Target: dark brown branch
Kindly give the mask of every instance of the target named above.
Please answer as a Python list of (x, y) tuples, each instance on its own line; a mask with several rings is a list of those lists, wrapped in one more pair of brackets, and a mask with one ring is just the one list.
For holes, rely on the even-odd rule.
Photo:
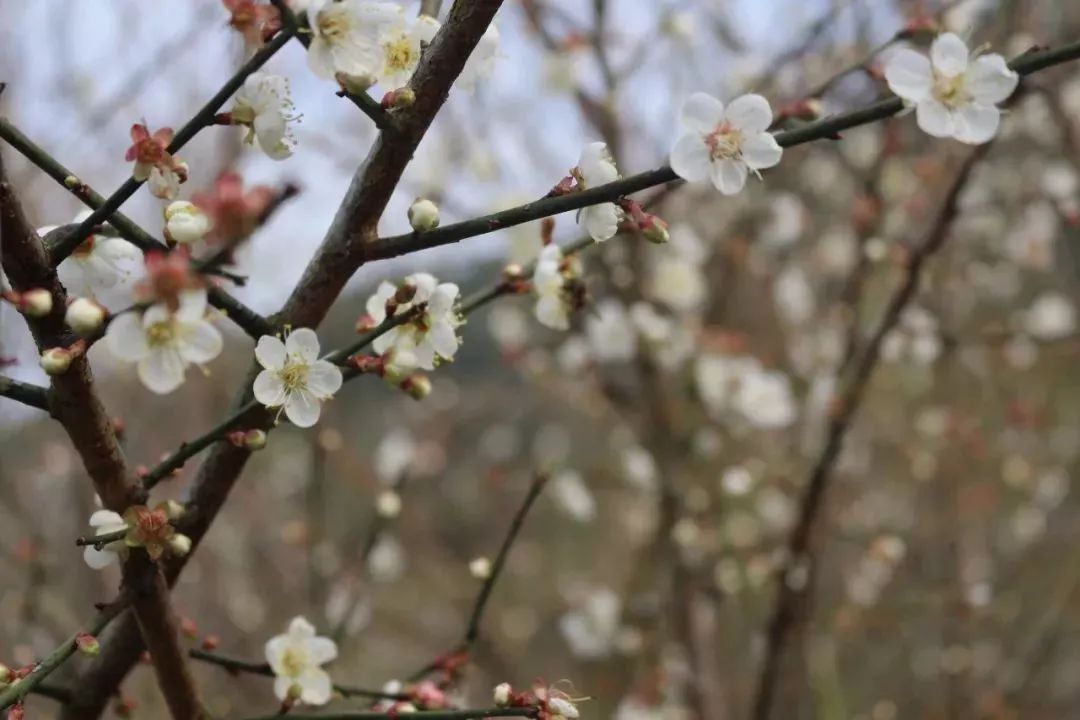
[[(781, 666), (789, 638), (803, 620), (814, 576), (814, 536), (834, 466), (880, 357), (882, 344), (918, 291), (923, 266), (945, 243), (958, 212), (958, 199), (974, 167), (989, 148), (990, 144), (980, 146), (968, 155), (952, 183), (925, 237), (912, 250), (903, 281), (893, 294), (864, 351), (856, 363), (851, 377), (837, 398), (836, 409), (829, 421), (825, 443), (809, 475), (802, 495), (798, 517), (788, 539), (786, 556), (789, 564), (778, 572), (776, 598), (767, 632), (767, 645), (752, 715), (756, 720), (767, 720), (771, 717)], [(789, 582), (794, 566), (808, 574), (797, 583)]]
[[(84, 355), (74, 359), (66, 372), (52, 377), (52, 406), (54, 415), (64, 427), (83, 463), (104, 506), (120, 514), (129, 506), (144, 503), (146, 495), (141, 483), (127, 467), (110, 418), (105, 411), (95, 390), (89, 364)], [(185, 719), (202, 717), (196, 691), (177, 641), (176, 628), (163, 578), (158, 567), (141, 551), (131, 553), (123, 568), (125, 589), (151, 652), (160, 687), (174, 716)], [(3, 268), (16, 291), (37, 287), (46, 289), (53, 295), (53, 310), (46, 317), (26, 319), (39, 350), (68, 345), (70, 337), (64, 321), (66, 294), (33, 227), (28, 223), (13, 189), (7, 180), (0, 156), (0, 236), (4, 237)]]
[[(258, 675), (266, 677), (274, 677), (274, 673), (268, 663), (257, 663), (245, 661), (198, 649), (190, 649), (188, 655), (193, 659), (218, 666), (231, 673), (244, 673)], [(400, 701), (407, 701), (412, 696), (402, 693), (390, 693), (344, 685), (334, 684), (333, 690), (345, 697), (360, 697), (378, 700), (382, 699)]]
[[(368, 248), (367, 260), (390, 258), (448, 244), (547, 217), (605, 202), (613, 202), (622, 197), (653, 187), (681, 181), (668, 165), (579, 192), (542, 199), (513, 208), (465, 221), (443, 226), (429, 232), (398, 235), (378, 239)], [(788, 148), (823, 139), (837, 139), (842, 131), (891, 117), (905, 107), (899, 97), (891, 97), (857, 110), (833, 116), (792, 129), (776, 133), (776, 140), (783, 147)], [(1015, 59), (1010, 65), (1021, 76), (1080, 58), (1080, 41), (1058, 49), (1030, 52)]]
[(0, 376), (0, 397), (6, 397), (31, 407), (50, 412), (47, 389), (3, 376)]

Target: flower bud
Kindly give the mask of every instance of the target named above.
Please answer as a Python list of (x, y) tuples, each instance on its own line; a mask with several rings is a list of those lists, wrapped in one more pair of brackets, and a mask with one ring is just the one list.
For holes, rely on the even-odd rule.
[(512, 263), (505, 266), (502, 273), (504, 279), (508, 281), (517, 281), (522, 279), (524, 275), (524, 269), (520, 264)]
[(387, 490), (380, 493), (376, 499), (376, 511), (379, 516), (385, 519), (391, 519), (397, 517), (400, 513), (402, 506), (402, 501), (400, 495), (392, 490)]
[(335, 79), (339, 84), (347, 93), (356, 95), (364, 93), (372, 87), (377, 82), (377, 78), (368, 74), (353, 75), (342, 72), (335, 73)]
[(506, 707), (510, 703), (512, 691), (512, 688), (509, 683), (504, 682), (497, 685), (494, 689), (494, 704), (498, 707)]
[(198, 630), (196, 622), (190, 617), (185, 616), (180, 619), (179, 626), (180, 633), (187, 639), (194, 640), (198, 638)]
[(175, 521), (180, 519), (186, 512), (186, 508), (184, 504), (175, 500), (171, 499), (162, 503), (166, 513), (170, 521)]
[(23, 703), (19, 702), (11, 707), (8, 711), (7, 720), (24, 720), (25, 716), (25, 711)]
[(168, 539), (168, 546), (171, 554), (176, 557), (184, 557), (189, 553), (192, 547), (192, 540), (186, 535), (177, 533)]
[(55, 347), (44, 350), (40, 357), (39, 363), (43, 370), (48, 374), (52, 376), (61, 375), (65, 373), (69, 368), (73, 358), (72, 354), (69, 350), (59, 347)]
[(9, 683), (13, 678), (13, 674), (10, 668), (0, 662), (0, 686)]
[(166, 224), (165, 233), (173, 242), (184, 244), (193, 243), (203, 238), (210, 228), (210, 221), (206, 214), (193, 203), (185, 201), (174, 201), (165, 208), (164, 213)]
[(266, 432), (260, 429), (252, 429), (244, 433), (243, 442), (244, 448), (250, 451), (257, 451), (266, 447), (267, 441), (267, 436)]
[(85, 655), (93, 657), (99, 655), (101, 649), (99, 641), (91, 634), (83, 632), (79, 632), (75, 638), (75, 643), (79, 652)]
[(213, 651), (219, 648), (220, 642), (219, 636), (214, 635), (208, 635), (201, 641), (201, 649), (208, 651)]
[(486, 580), (491, 576), (492, 568), (491, 562), (488, 558), (480, 556), (470, 561), (469, 566), (470, 573), (475, 579), (482, 580)]
[(104, 308), (91, 299), (80, 297), (70, 303), (65, 314), (65, 322), (78, 334), (84, 336), (92, 335), (103, 325), (106, 315)]
[(70, 190), (74, 190), (79, 187), (82, 183), (76, 176), (72, 175), (67, 175), (64, 179), (63, 183), (66, 188)]
[(285, 700), (285, 702), (291, 705), (299, 701), (303, 694), (303, 689), (301, 685), (295, 683), (289, 686)]
[(409, 107), (415, 103), (416, 97), (415, 93), (412, 88), (406, 86), (389, 92), (384, 95), (382, 102), (382, 106), (386, 108), (405, 108)]
[(438, 208), (436, 204), (430, 200), (422, 198), (417, 198), (408, 210), (408, 217), (411, 227), (418, 232), (423, 232), (432, 230), (438, 226), (440, 221)]
[(639, 229), (647, 240), (655, 244), (664, 244), (670, 241), (667, 222), (654, 215), (646, 215), (639, 223)]
[(414, 399), (421, 400), (431, 394), (432, 386), (430, 379), (425, 375), (417, 373), (406, 378), (400, 385), (401, 389), (408, 393)]
[(35, 288), (22, 293), (19, 299), (18, 308), (22, 313), (30, 317), (42, 317), (49, 314), (52, 310), (53, 304), (52, 294), (47, 290), (43, 288)]

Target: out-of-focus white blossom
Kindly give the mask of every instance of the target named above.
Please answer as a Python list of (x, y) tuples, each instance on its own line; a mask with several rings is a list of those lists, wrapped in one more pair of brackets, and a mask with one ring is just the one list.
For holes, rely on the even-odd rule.
[(380, 84), (388, 90), (402, 88), (408, 83), (419, 62), (423, 45), (430, 43), (440, 28), (440, 24), (435, 18), (423, 14), (413, 19), (401, 11), (393, 22), (388, 24), (380, 33), (379, 41), (382, 48), (382, 61), (375, 74)]
[(608, 656), (620, 624), (621, 601), (617, 593), (606, 587), (598, 587), (589, 591), (580, 607), (563, 615), (559, 620), (559, 628), (574, 655), (584, 659), (596, 659)]
[(468, 58), (455, 86), (467, 92), (472, 92), (478, 82), (485, 80), (491, 76), (494, 71), (496, 60), (498, 59), (501, 40), (499, 30), (495, 24), (491, 23)]
[(589, 341), (592, 357), (602, 362), (618, 362), (630, 360), (634, 356), (637, 345), (636, 332), (625, 309), (621, 303), (613, 299), (605, 299), (596, 305), (595, 309), (586, 317), (585, 324), (586, 334)]
[(1024, 326), (1026, 331), (1035, 338), (1042, 340), (1053, 340), (1065, 337), (1074, 332), (1076, 328), (1076, 309), (1074, 303), (1067, 297), (1059, 293), (1044, 293), (1034, 301), (1025, 316)]
[(708, 256), (708, 252), (698, 235), (689, 225), (677, 224), (670, 228), (670, 242), (653, 250), (651, 255), (654, 259), (649, 266), (646, 289), (650, 297), (679, 312), (691, 312), (701, 307), (707, 295), (707, 286), (703, 266)]
[(307, 8), (308, 21), (312, 35), (307, 55), (308, 65), (317, 76), (331, 79), (338, 73), (354, 76), (374, 76), (384, 64), (384, 49), (380, 42), (383, 32), (401, 21), (404, 11), (400, 5), (390, 2), (374, 2), (370, 0), (311, 0)]
[[(578, 185), (583, 189), (587, 189), (613, 182), (619, 178), (619, 173), (605, 143), (601, 142), (588, 143), (582, 151), (577, 168)], [(619, 207), (613, 203), (601, 203), (580, 209), (577, 221), (597, 243), (611, 238), (616, 234), (621, 215)]]
[(894, 51), (886, 62), (884, 73), (890, 89), (907, 103), (915, 106), (918, 126), (933, 137), (951, 137), (965, 143), (980, 144), (988, 141), (996, 135), (1000, 122), (1000, 111), (997, 106), (1013, 94), (1019, 81), (1018, 73), (1009, 69), (1002, 55), (992, 54), (970, 56), (967, 46), (960, 37), (952, 33), (944, 33), (935, 39), (930, 49), (930, 57), (906, 48)]
[(537, 260), (533, 278), (533, 288), (538, 298), (535, 308), (535, 316), (540, 323), (555, 330), (568, 330), (570, 313), (575, 309), (576, 300), (571, 286), (580, 275), (580, 264), (575, 256), (565, 257), (559, 247), (553, 243), (544, 247)]

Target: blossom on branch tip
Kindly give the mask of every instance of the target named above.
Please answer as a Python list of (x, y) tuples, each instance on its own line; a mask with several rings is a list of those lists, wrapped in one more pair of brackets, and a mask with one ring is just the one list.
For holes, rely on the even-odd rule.
[(404, 10), (396, 3), (365, 0), (313, 0), (306, 9), (312, 36), (307, 55), (308, 65), (317, 76), (333, 79), (337, 73), (355, 76), (375, 76), (383, 64), (383, 50), (379, 39), (385, 28), (400, 21)]
[(407, 213), (410, 224), (413, 229), (419, 232), (423, 232), (432, 230), (438, 227), (440, 221), (438, 206), (433, 202), (425, 198), (417, 198), (409, 208)]
[(748, 174), (775, 166), (780, 162), (783, 150), (768, 130), (773, 120), (771, 108), (764, 97), (754, 94), (739, 96), (726, 107), (721, 101), (705, 93), (692, 94), (684, 103), (681, 110), (681, 119), (685, 132), (675, 143), (670, 156), (671, 169), (685, 180), (696, 183), (710, 180), (723, 195), (735, 195), (743, 189)]
[(190, 289), (179, 292), (176, 310), (171, 310), (167, 303), (159, 302), (142, 313), (132, 312), (119, 314), (109, 325), (105, 336), (106, 346), (119, 360), (137, 363), (138, 376), (146, 387), (156, 394), (168, 394), (183, 384), (186, 368), (192, 364), (201, 365), (214, 359), (223, 349), (222, 335), (207, 319), (207, 294), (205, 289)]
[[(122, 554), (126, 553), (126, 544), (120, 539), (106, 545), (99, 550), (92, 545), (86, 545), (84, 549), (84, 560), (89, 567), (96, 570), (102, 569), (117, 562)], [(128, 525), (118, 513), (108, 510), (98, 510), (90, 516), (89, 525), (95, 529), (95, 536), (103, 536), (128, 530)]]
[(106, 317), (106, 313), (102, 306), (90, 299), (81, 297), (75, 299), (69, 304), (65, 314), (65, 323), (78, 334), (84, 336), (91, 335), (101, 327)]
[(288, 80), (282, 76), (256, 72), (247, 77), (242, 88), (236, 93), (235, 104), (229, 114), (233, 124), (244, 125), (249, 129), (244, 142), (255, 144), (269, 157), (276, 160), (288, 158), (293, 152), (296, 142), (288, 124), (297, 121), (300, 117), (294, 114), (294, 105), (291, 98)]
[(34, 288), (24, 292), (19, 295), (16, 303), (18, 310), (28, 317), (38, 318), (43, 317), (51, 313), (53, 308), (53, 299), (50, 291), (43, 288)]
[[(460, 344), (456, 331), (464, 322), (457, 308), (459, 289), (454, 283), (441, 283), (429, 273), (416, 273), (407, 277), (402, 289), (384, 281), (366, 303), (367, 314), (379, 325), (389, 317), (412, 313), (409, 320), (387, 331), (374, 340), (373, 349), (381, 355), (393, 350), (398, 360), (405, 358), (413, 362), (413, 367), (433, 371), (441, 361), (452, 361)], [(413, 288), (407, 300), (398, 294), (406, 288)]]
[(156, 561), (162, 557), (166, 551), (175, 552), (179, 549), (181, 556), (190, 550), (190, 540), (177, 544), (174, 539), (178, 536), (172, 524), (167, 505), (163, 503), (152, 509), (143, 505), (130, 506), (122, 516), (128, 530), (123, 543), (130, 548), (143, 548), (152, 560)]
[(129, 132), (132, 142), (125, 155), (125, 160), (135, 162), (132, 176), (139, 182), (147, 182), (152, 194), (159, 198), (168, 199), (174, 198), (178, 191), (179, 185), (186, 181), (188, 176), (188, 165), (170, 154), (167, 149), (173, 138), (174, 133), (171, 128), (162, 128), (151, 134), (144, 124), (134, 124)]
[(191, 202), (183, 201), (174, 201), (167, 206), (164, 211), (164, 218), (166, 223), (165, 232), (167, 239), (180, 244), (191, 244), (203, 239), (210, 228), (210, 219), (202, 210)]
[(279, 700), (284, 701), (288, 698), (310, 705), (324, 705), (331, 699), (333, 689), (330, 677), (321, 666), (337, 658), (337, 647), (334, 641), (325, 637), (317, 636), (314, 626), (303, 617), (298, 616), (292, 620), (286, 633), (274, 637), (265, 644), (265, 657), (275, 676), (274, 691)]
[(1000, 109), (996, 106), (1011, 97), (1019, 82), (1019, 75), (1008, 67), (1003, 57), (997, 54), (971, 54), (963, 40), (953, 33), (945, 33), (938, 36), (931, 45), (929, 57), (908, 48), (895, 51), (888, 59), (884, 71), (889, 88), (907, 104), (915, 107), (917, 123), (923, 131), (935, 137), (952, 138), (968, 144), (986, 143), (995, 136), (1000, 124)]
[(316, 424), (321, 414), (321, 403), (331, 398), (341, 387), (343, 380), (341, 370), (330, 362), (319, 359), (319, 341), (314, 331), (308, 328), (298, 328), (287, 335), (284, 342), (277, 337), (265, 335), (260, 338), (255, 349), (256, 360), (264, 368), (254, 380), (253, 391), (256, 400), (269, 408), (282, 408), (287, 418), (295, 425), (306, 428)]
[[(126, 240), (99, 233), (93, 233), (57, 266), (57, 273), (69, 294), (82, 295), (95, 299), (133, 277), (140, 269), (143, 258), (142, 251)], [(80, 223), (91, 215), (91, 210), (86, 210), (76, 215), (71, 222)], [(48, 226), (37, 229), (38, 234), (43, 237), (57, 226)]]
[(64, 374), (69, 368), (74, 357), (73, 353), (68, 349), (60, 347), (54, 347), (43, 350), (38, 361), (40, 366), (49, 376), (55, 376)]
[[(587, 144), (581, 154), (578, 165), (573, 173), (579, 189), (586, 189), (613, 182), (619, 179), (619, 173), (605, 143), (595, 142)], [(616, 234), (621, 216), (621, 211), (615, 203), (601, 203), (580, 209), (578, 216), (578, 222), (596, 242), (601, 242), (610, 238)]]

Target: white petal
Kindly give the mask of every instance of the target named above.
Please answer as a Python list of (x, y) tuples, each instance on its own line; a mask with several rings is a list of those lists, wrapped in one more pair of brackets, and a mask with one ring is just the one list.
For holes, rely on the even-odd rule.
[(112, 354), (119, 359), (130, 362), (140, 360), (148, 354), (149, 350), (144, 331), (141, 317), (132, 311), (116, 316), (108, 325), (105, 336), (106, 345)]
[(992, 105), (985, 105), (969, 104), (959, 109), (955, 114), (955, 136), (957, 140), (970, 144), (980, 144), (990, 141), (996, 134), (1000, 124), (1000, 112), (998, 108)]
[(305, 640), (315, 637), (315, 628), (304, 616), (296, 616), (290, 622), (288, 630), (288, 634), (291, 638), (299, 640)]
[(979, 56), (972, 63), (967, 72), (966, 87), (979, 105), (995, 105), (1008, 99), (1014, 93), (1019, 81), (1019, 76), (1016, 72), (1009, 69), (1003, 57), (996, 54)]
[(772, 123), (772, 112), (767, 100), (759, 94), (747, 94), (737, 98), (728, 105), (724, 117), (731, 125), (747, 134), (764, 133)]
[(417, 18), (410, 34), (411, 37), (421, 43), (430, 43), (438, 32), (441, 26), (438, 20), (428, 15), (420, 15)]
[(223, 340), (220, 331), (207, 321), (200, 321), (195, 323), (185, 324), (182, 328), (182, 338), (178, 348), (182, 358), (186, 362), (199, 364), (208, 362), (219, 355), (223, 347)]
[(302, 689), (301, 702), (310, 705), (322, 705), (328, 703), (332, 696), (332, 684), (328, 673), (319, 668), (308, 668), (298, 680)]
[(308, 49), (307, 58), (308, 65), (314, 74), (320, 77), (327, 78), (333, 78), (335, 73), (333, 58), (330, 45), (326, 41), (319, 37), (314, 37)]
[(208, 304), (206, 289), (197, 289), (181, 292), (179, 298), (179, 306), (176, 313), (177, 318), (184, 322), (191, 322), (202, 320), (205, 316)]
[(439, 322), (432, 326), (427, 336), (432, 348), (437, 354), (445, 359), (452, 360), (458, 348), (458, 340), (454, 329), (448, 322)]
[(746, 164), (728, 159), (722, 159), (712, 165), (712, 180), (714, 185), (723, 195), (735, 195), (743, 189), (748, 172)]
[(916, 110), (917, 125), (925, 132), (935, 137), (944, 138), (953, 136), (955, 131), (955, 122), (951, 111), (935, 99), (929, 98), (918, 103)]
[(604, 241), (614, 236), (618, 228), (619, 215), (617, 206), (612, 203), (601, 203), (601, 204), (581, 209), (581, 223), (593, 239), (598, 242)]
[(968, 67), (969, 53), (968, 48), (962, 39), (954, 33), (945, 33), (938, 36), (932, 44), (930, 50), (930, 55), (935, 69), (944, 76), (952, 78), (964, 73)]
[(783, 151), (772, 134), (763, 132), (749, 137), (742, 144), (742, 157), (749, 168), (759, 170), (773, 167), (780, 162)]
[(289, 644), (289, 636), (284, 634), (273, 637), (265, 644), (264, 651), (264, 655), (267, 662), (275, 673), (280, 675), (283, 671), (281, 667), (281, 661)]
[(930, 95), (933, 82), (932, 67), (930, 61), (922, 54), (906, 48), (898, 50), (891, 55), (885, 67), (884, 72), (889, 88), (898, 96), (910, 102), (918, 103)]
[(175, 390), (183, 383), (185, 366), (179, 354), (173, 347), (153, 348), (146, 357), (139, 361), (137, 368), (139, 378), (148, 389), (157, 394), (168, 394)]
[(263, 370), (258, 375), (253, 384), (253, 393), (256, 400), (267, 407), (278, 407), (284, 404), (286, 396), (285, 386), (279, 375), (272, 370)]
[(118, 561), (118, 557), (116, 553), (106, 550), (97, 550), (92, 546), (86, 546), (84, 549), (84, 560), (88, 566), (95, 570), (100, 570), (113, 564)]
[(538, 299), (535, 309), (535, 316), (540, 323), (552, 329), (564, 331), (569, 328), (567, 309), (561, 299), (557, 296), (547, 295)]
[(288, 157), (293, 153), (286, 140), (287, 124), (283, 116), (277, 112), (265, 112), (256, 116), (253, 126), (260, 147), (271, 159), (283, 159)]
[(367, 300), (365, 308), (368, 315), (372, 317), (376, 323), (380, 323), (385, 319), (386, 315), (385, 308), (387, 300), (394, 296), (396, 292), (396, 287), (389, 282), (383, 281), (379, 286), (374, 294)]
[(414, 346), (407, 345), (403, 347), (403, 353), (412, 355), (413, 359), (412, 363), (418, 368), (429, 370), (434, 370), (435, 352), (433, 347), (430, 342), (426, 340)]
[(381, 355), (398, 343), (401, 336), (401, 330), (400, 326), (391, 329), (378, 337), (374, 340), (372, 346), (375, 353)]
[(292, 423), (298, 427), (305, 428), (313, 426), (318, 422), (321, 412), (320, 402), (310, 393), (301, 389), (293, 392), (289, 395), (285, 403), (285, 414)]
[(689, 182), (703, 182), (709, 178), (711, 158), (709, 149), (700, 135), (693, 132), (679, 138), (671, 152), (669, 161), (673, 171), (680, 177)]
[(329, 362), (320, 360), (315, 362), (309, 367), (306, 386), (308, 391), (320, 399), (327, 399), (331, 397), (341, 388), (343, 380), (341, 369)]
[(255, 349), (255, 357), (262, 367), (268, 370), (280, 370), (284, 368), (287, 358), (285, 346), (280, 339), (274, 336), (264, 335), (259, 340)]
[[(125, 522), (120, 514), (110, 510), (102, 509), (94, 512), (90, 517), (88, 524), (93, 527), (98, 528), (102, 528), (112, 526), (126, 526)], [(97, 535), (104, 531), (99, 530)], [(113, 530), (107, 530), (103, 532), (110, 532)]]
[(433, 293), (428, 301), (428, 310), (431, 315), (441, 318), (450, 312), (459, 294), (459, 289), (457, 285), (452, 283), (444, 283), (439, 285)]
[(704, 135), (713, 132), (720, 123), (724, 115), (724, 105), (720, 100), (705, 93), (699, 92), (693, 94), (685, 100), (682, 106), (680, 115), (683, 126), (694, 133)]
[(322, 665), (336, 659), (338, 654), (337, 644), (329, 638), (323, 637), (313, 637), (308, 641), (307, 646), (310, 661), (315, 665)]
[(278, 675), (274, 681), (274, 692), (276, 697), (280, 700), (284, 700), (288, 695), (291, 688), (294, 683), (294, 679)]
[(311, 328), (298, 328), (289, 333), (285, 341), (285, 348), (290, 358), (296, 358), (308, 365), (318, 360), (319, 350), (319, 342), (316, 334)]

